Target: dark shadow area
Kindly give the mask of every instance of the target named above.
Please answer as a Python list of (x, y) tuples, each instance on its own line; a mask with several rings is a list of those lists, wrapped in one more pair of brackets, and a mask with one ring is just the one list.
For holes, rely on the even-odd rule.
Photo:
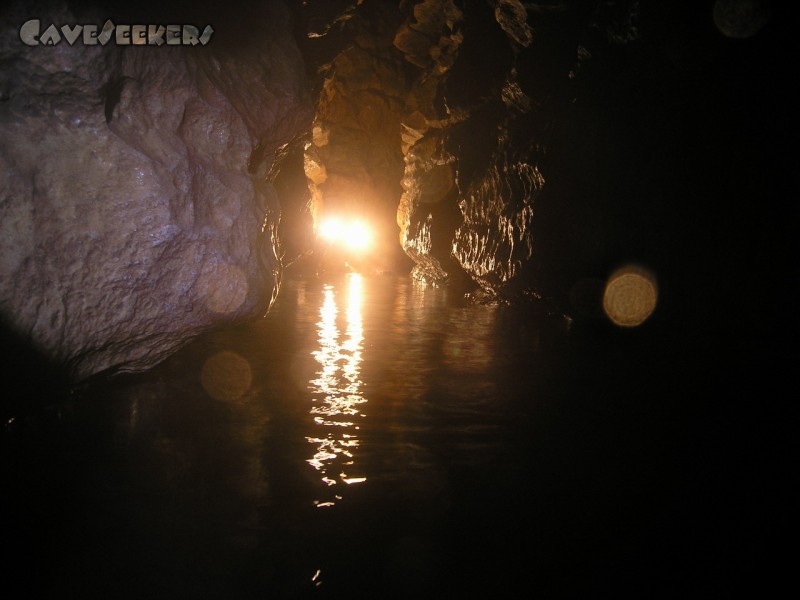
[[(629, 331), (591, 321), (592, 327), (571, 325), (539, 304), (479, 306), (446, 289), (423, 289), (402, 277), (362, 277), (356, 305), (343, 276), (314, 277), (290, 270), (275, 308), (265, 320), (207, 334), (147, 374), (99, 380), (77, 392), (45, 426), (3, 435), (4, 501), (9, 527), (2, 543), (12, 552), (7, 571), (28, 582), (23, 597), (113, 597), (274, 598), (417, 597), (438, 594), (514, 595), (519, 578), (529, 591), (559, 597), (612, 592), (621, 597), (671, 597), (704, 593), (724, 596), (767, 591), (780, 576), (784, 564), (773, 546), (787, 460), (773, 454), (778, 383), (762, 378), (753, 361), (658, 326)], [(336, 418), (334, 413), (309, 413), (316, 388), (343, 399), (363, 393), (362, 417), (343, 412), (327, 439), (358, 442), (340, 468), (367, 477), (362, 484), (330, 487), (308, 462), (325, 436), (318, 419)], [(330, 379), (320, 388), (320, 361), (330, 343), (362, 350), (357, 379)], [(222, 371), (227, 388), (208, 382), (209, 363), (222, 355), (236, 360)], [(243, 374), (242, 364), (251, 369), (245, 396), (219, 400), (209, 392), (228, 394)], [(315, 507), (319, 498), (333, 498), (335, 507)], [(351, 356), (344, 349), (334, 368)]]
[[(548, 303), (531, 294), (512, 303), (468, 301), (465, 282), (440, 290), (411, 283), (405, 269), (360, 278), (321, 269), (307, 254), (312, 245), (301, 142), (288, 147), (271, 179), (281, 200), (286, 273), (276, 303), (266, 318), (204, 335), (146, 374), (95, 379), (76, 388), (58, 367), (5, 327), (0, 334), (0, 425), (4, 576), (22, 591), (3, 591), (13, 598), (266, 598), (585, 597), (649, 598), (773, 596), (787, 575), (792, 471), (789, 409), (798, 354), (795, 298), (797, 209), (793, 194), (786, 25), (778, 13), (759, 36), (747, 41), (717, 38), (696, 3), (643, 3), (638, 23), (644, 36), (634, 49), (600, 29), (584, 38), (576, 33), (596, 16), (581, 3), (567, 16), (554, 12), (541, 30), (543, 46), (558, 50), (555, 65), (538, 46), (519, 52), (521, 86), (554, 85), (545, 103), (547, 118), (520, 115), (509, 128), (514, 150), (538, 159), (547, 182), (535, 205), (535, 257), (515, 286), (542, 290)], [(471, 119), (451, 128), (448, 149), (457, 156), (460, 191), (488, 167), (498, 143), (499, 104), (476, 102), (476, 85), (497, 92), (514, 57), (485, 2), (464, 25), (469, 42), (444, 91), (448, 102), (475, 106)], [(653, 315), (638, 328), (615, 327), (602, 312), (601, 298), (607, 273), (627, 262), (642, 263), (656, 273), (659, 296)], [(238, 3), (120, 4), (120, 19), (212, 22), (231, 44), (257, 30), (257, 9), (238, 9)], [(436, 205), (435, 253), (444, 257), (460, 216), (454, 197)], [(314, 31), (326, 29), (344, 4), (314, 2), (292, 7)], [(579, 37), (590, 54), (573, 83), (554, 84)], [(545, 136), (546, 152), (531, 143)]]
[(4, 322), (0, 320), (0, 379), (3, 383), (4, 392), (0, 396), (0, 414), (6, 435), (12, 435), (16, 431), (30, 427), (36, 428), (39, 421), (46, 419), (49, 412), (69, 398), (71, 382), (66, 369), (49, 358), (37, 349), (27, 340)]
[(3, 574), (25, 586), (26, 594), (37, 591), (36, 581), (43, 569), (49, 569), (59, 558), (56, 552), (51, 552), (50, 541), (61, 529), (73, 505), (69, 494), (61, 492), (71, 488), (75, 474), (74, 460), (76, 451), (83, 447), (76, 432), (64, 431), (63, 426), (73, 408), (71, 384), (65, 370), (36, 349), (22, 336), (3, 323), (0, 327), (0, 377), (3, 387), (0, 398), (0, 478), (3, 487), (0, 496), (0, 513), (3, 519), (2, 549), (4, 558)]

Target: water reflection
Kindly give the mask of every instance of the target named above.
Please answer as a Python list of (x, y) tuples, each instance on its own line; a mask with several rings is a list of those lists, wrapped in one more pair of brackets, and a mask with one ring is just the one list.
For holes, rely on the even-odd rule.
[[(110, 381), (84, 398), (79, 396), (43, 426), (24, 424), (1, 440), (4, 507), (12, 531), (3, 538), (13, 551), (10, 572), (43, 589), (32, 597), (56, 597), (66, 587), (77, 597), (305, 598), (309, 597), (402, 598), (473, 595), (496, 597), (498, 582), (554, 575), (560, 586), (565, 567), (593, 574), (592, 583), (605, 580), (607, 564), (622, 578), (629, 562), (650, 576), (653, 554), (638, 542), (685, 517), (685, 501), (679, 493), (676, 521), (661, 521), (652, 533), (643, 523), (660, 520), (665, 501), (675, 495), (694, 449), (680, 447), (690, 435), (671, 424), (696, 414), (673, 400), (691, 385), (662, 386), (685, 346), (664, 352), (646, 336), (636, 343), (635, 332), (567, 330), (565, 322), (530, 305), (513, 306), (469, 303), (449, 288), (426, 288), (407, 278), (349, 275), (325, 281), (309, 277), (288, 279), (267, 319), (204, 336), (144, 377)], [(676, 532), (670, 556), (695, 536), (694, 523)], [(674, 438), (675, 468), (663, 464), (662, 448)], [(599, 555), (618, 534), (622, 549)], [(704, 436), (709, 429), (702, 423), (690, 426)]]
[(362, 392), (363, 382), (360, 376), (363, 357), (362, 280), (360, 274), (350, 273), (346, 279), (345, 322), (345, 332), (341, 332), (340, 308), (335, 288), (329, 284), (324, 287), (322, 304), (317, 325), (319, 349), (311, 353), (320, 365), (313, 378), (308, 382), (312, 397), (312, 405), (310, 410), (315, 426), (313, 434), (305, 437), (307, 441), (315, 447), (315, 453), (306, 461), (322, 475), (321, 479), (328, 487), (337, 486), (330, 497), (317, 499), (315, 503), (320, 507), (332, 506), (342, 498), (341, 484), (354, 484), (366, 481), (366, 477), (359, 473), (355, 465), (354, 451), (359, 445), (359, 420), (365, 416), (360, 406), (367, 402)]

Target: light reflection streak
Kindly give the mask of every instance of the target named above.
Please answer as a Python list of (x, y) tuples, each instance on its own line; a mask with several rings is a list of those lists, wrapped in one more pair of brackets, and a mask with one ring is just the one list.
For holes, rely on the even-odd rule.
[[(306, 440), (315, 447), (315, 454), (306, 461), (322, 475), (321, 480), (327, 487), (336, 486), (341, 483), (349, 485), (365, 482), (367, 477), (348, 474), (354, 472), (354, 453), (359, 445), (357, 421), (365, 416), (360, 407), (367, 401), (362, 392), (363, 383), (360, 378), (363, 344), (362, 305), (362, 279), (358, 273), (347, 274), (347, 293), (344, 313), (346, 328), (343, 336), (340, 330), (339, 306), (333, 285), (326, 285), (323, 291), (324, 297), (317, 326), (319, 349), (311, 353), (320, 365), (309, 385), (312, 396), (312, 406), (310, 410), (315, 426), (315, 435), (306, 436)], [(315, 502), (318, 507), (333, 506), (342, 495), (336, 495), (332, 498)]]

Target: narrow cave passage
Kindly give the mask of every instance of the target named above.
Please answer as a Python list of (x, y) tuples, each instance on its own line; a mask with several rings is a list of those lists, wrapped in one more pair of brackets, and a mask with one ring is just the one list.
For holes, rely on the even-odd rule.
[[(787, 19), (776, 4), (760, 0), (644, 1), (395, 0), (131, 3), (88, 1), (46, 2), (36, 14), (21, 1), (0, 10), (0, 336), (0, 469), (4, 598), (260, 598), (619, 597), (731, 596), (777, 589), (787, 560), (777, 552), (786, 465), (778, 404), (790, 366), (795, 318), (786, 284), (793, 272), (795, 209), (782, 203), (788, 197)], [(104, 45), (73, 33), (107, 22), (148, 25), (180, 24), (188, 34), (173, 45), (127, 43), (123, 28)]]

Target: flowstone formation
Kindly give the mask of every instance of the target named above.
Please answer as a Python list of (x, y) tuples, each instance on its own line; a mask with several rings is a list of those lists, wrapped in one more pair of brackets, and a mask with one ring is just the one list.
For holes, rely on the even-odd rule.
[[(549, 124), (562, 108), (570, 83), (568, 75), (576, 60), (574, 39), (560, 40), (556, 43), (534, 32), (526, 6), (515, 0), (503, 0), (471, 4), (428, 0), (415, 5), (413, 14), (398, 34), (395, 44), (416, 67), (415, 110), (405, 117), (403, 146), (405, 162), (404, 193), (398, 212), (404, 248), (416, 262), (415, 277), (435, 285), (468, 279), (492, 297), (525, 287), (535, 251), (534, 214), (547, 177), (540, 168), (547, 150)], [(546, 17), (538, 19), (545, 28), (563, 23), (565, 7), (528, 5), (528, 9), (540, 9)], [(567, 23), (575, 19), (575, 14), (567, 13)], [(434, 30), (446, 33), (438, 37), (430, 35)]]
[[(451, 0), (423, 0), (397, 3), (377, 0), (359, 2), (333, 20), (318, 38), (336, 31), (349, 35), (350, 44), (323, 67), (325, 78), (318, 104), (312, 139), (306, 149), (306, 169), (316, 210), (357, 210), (380, 222), (414, 262), (413, 276), (434, 286), (457, 282), (480, 286), (492, 296), (513, 285), (530, 266), (534, 251), (533, 221), (536, 203), (546, 179), (539, 165), (546, 151), (547, 128), (555, 112), (562, 108), (578, 58), (575, 40), (537, 40), (524, 5), (516, 0), (468, 3)], [(561, 7), (540, 8), (550, 20), (563, 17)], [(385, 226), (389, 214), (396, 222), (393, 229)], [(574, 12), (567, 12), (566, 21), (575, 21)]]
[[(325, 78), (317, 108), (314, 132), (304, 155), (317, 207), (347, 205), (384, 220), (394, 205), (398, 243), (414, 263), (413, 276), (432, 285), (460, 284), (480, 288), (482, 297), (508, 299), (545, 295), (569, 313), (602, 317), (602, 290), (614, 270), (627, 265), (650, 269), (660, 278), (684, 282), (688, 272), (699, 287), (708, 286), (693, 257), (704, 250), (703, 236), (718, 234), (713, 224), (719, 211), (707, 198), (730, 181), (729, 164), (749, 170), (747, 156), (769, 136), (757, 132), (770, 108), (769, 91), (777, 85), (769, 66), (781, 56), (781, 38), (765, 4), (754, 0), (716, 0), (712, 10), (690, 5), (632, 0), (556, 2), (425, 0), (363, 0), (342, 8), (314, 33), (313, 44), (332, 38), (345, 48), (321, 64)], [(727, 189), (732, 197), (741, 198), (744, 188)], [(761, 128), (779, 134), (772, 120)]]
[[(311, 115), (300, 54), (292, 37), (289, 14), (282, 2), (266, 2), (229, 20), (197, 10), (184, 13), (200, 19), (194, 24), (201, 32), (209, 23), (216, 30), (207, 44), (176, 46), (67, 43), (30, 46), (20, 40), (20, 26), (34, 16), (45, 26), (115, 23), (165, 25), (177, 16), (152, 6), (137, 6), (126, 13), (95, 9), (72, 12), (64, 5), (32, 15), (21, 2), (0, 13), (0, 165), (0, 314), (4, 326), (81, 379), (106, 370), (135, 371), (150, 367), (196, 335), (218, 325), (263, 315), (278, 291), (281, 265), (277, 253), (278, 198), (267, 179), (276, 151), (309, 125)], [(258, 36), (242, 29), (242, 23), (259, 22)]]

